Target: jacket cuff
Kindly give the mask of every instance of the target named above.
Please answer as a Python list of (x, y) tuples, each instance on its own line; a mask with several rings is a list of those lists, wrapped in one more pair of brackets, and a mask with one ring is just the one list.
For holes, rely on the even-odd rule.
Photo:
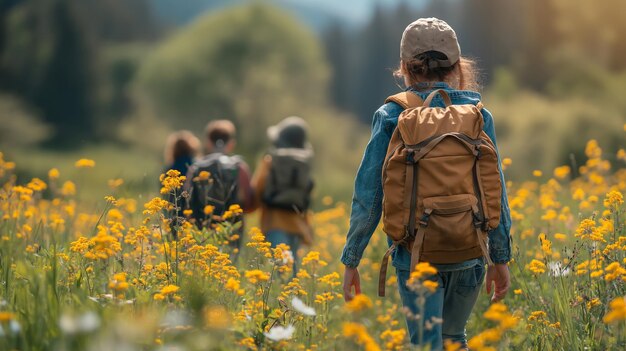
[(500, 249), (496, 250), (492, 249), (491, 251), (490, 249), (490, 257), (492, 261), (496, 264), (505, 264), (509, 262), (511, 258), (510, 251), (509, 249)]
[(360, 261), (360, 257), (358, 257), (352, 253), (348, 252), (345, 248), (344, 250), (341, 257), (341, 262), (346, 266), (351, 268), (355, 268), (358, 267)]

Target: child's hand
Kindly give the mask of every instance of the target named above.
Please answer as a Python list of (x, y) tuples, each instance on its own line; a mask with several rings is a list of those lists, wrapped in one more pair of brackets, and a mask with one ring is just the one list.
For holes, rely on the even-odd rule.
[[(361, 293), (360, 282), (360, 276), (357, 268), (352, 268), (346, 266), (344, 275), (343, 288), (344, 298), (346, 302), (350, 301), (355, 297), (353, 296)], [(352, 287), (354, 286), (355, 293), (352, 295)]]
[(486, 277), (486, 289), (488, 294), (490, 294), (492, 289), (492, 283), (495, 287), (494, 292), (490, 302), (496, 302), (504, 298), (506, 294), (510, 287), (510, 278), (508, 266), (505, 264), (496, 264), (488, 266)]

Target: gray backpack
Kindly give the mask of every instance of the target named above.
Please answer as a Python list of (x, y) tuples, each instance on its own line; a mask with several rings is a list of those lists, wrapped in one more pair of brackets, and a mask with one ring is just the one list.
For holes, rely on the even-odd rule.
[(313, 156), (313, 151), (308, 148), (304, 149), (298, 148), (276, 148), (270, 150), (269, 154), (272, 156), (272, 162), (262, 199), (264, 204), (271, 208), (277, 208), (295, 211), (296, 212), (302, 212), (308, 209), (310, 205), (311, 192), (314, 185), (311, 175), (311, 163)]
[(199, 176), (200, 172), (205, 171), (210, 172), (210, 177), (208, 181), (201, 181), (193, 182), (189, 202), (189, 208), (193, 210), (193, 214), (199, 227), (201, 227), (206, 219), (204, 212), (205, 206), (210, 205), (214, 206), (214, 215), (221, 216), (231, 205), (241, 203), (238, 197), (239, 189), (239, 169), (242, 159), (238, 156), (231, 156), (220, 153), (212, 153), (197, 161), (191, 166), (192, 174), (194, 178)]

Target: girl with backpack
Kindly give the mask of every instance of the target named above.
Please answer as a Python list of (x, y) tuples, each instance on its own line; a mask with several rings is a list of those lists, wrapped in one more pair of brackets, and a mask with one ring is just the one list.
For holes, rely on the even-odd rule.
[(262, 232), (266, 234), (266, 239), (274, 247), (281, 243), (289, 245), (294, 260), (293, 275), (297, 274), (298, 252), (301, 244), (311, 245), (313, 236), (309, 216), (310, 198), (314, 183), (311, 177), (311, 164), (313, 156), (313, 149), (307, 139), (308, 125), (301, 117), (292, 116), (284, 119), (276, 125), (267, 129), (268, 137), (272, 145), (260, 164), (253, 177), (252, 183), (257, 199), (260, 204), (260, 224)]
[[(410, 24), (403, 33), (400, 48), (400, 66), (396, 74), (404, 80), (406, 91), (391, 98), (374, 113), (372, 133), (356, 177), (349, 231), (341, 259), (345, 267), (343, 288), (346, 302), (361, 292), (358, 265), (384, 210), (384, 230), (389, 236), (390, 249), (384, 259), (390, 254), (396, 271), (399, 292), (404, 306), (414, 314), (421, 313), (420, 320), (407, 316), (407, 324), (412, 344), (425, 343), (435, 350), (441, 350), (445, 339), (467, 348), (465, 327), (486, 275), (486, 293), (493, 291), (492, 301), (503, 299), (511, 284), (507, 263), (510, 259), (510, 212), (497, 150), (493, 117), (480, 103), (474, 62), (462, 57), (455, 31), (445, 22), (435, 18), (421, 18)], [(433, 277), (439, 284), (435, 292), (428, 296), (423, 311), (417, 305), (417, 295), (407, 287), (410, 274), (420, 260), (433, 263), (438, 273)], [(455, 250), (459, 242), (443, 239), (436, 230), (452, 237), (457, 236), (455, 223), (445, 223), (451, 218), (457, 218), (459, 223), (469, 223), (464, 244), (471, 249)], [(476, 130), (472, 137), (458, 131), (464, 123)], [(442, 156), (446, 149), (469, 153), (467, 156)], [(381, 274), (379, 295), (384, 296), (384, 275), (386, 268), (385, 262)], [(458, 180), (459, 187), (450, 182), (459, 174), (463, 174), (470, 178)], [(454, 194), (455, 188), (475, 184), (458, 195)], [(402, 177), (392, 174), (392, 167), (401, 167)], [(428, 138), (412, 138), (427, 133), (433, 131)], [(398, 237), (395, 231), (404, 230), (404, 237)], [(395, 192), (393, 182), (404, 188)], [(439, 157), (428, 155), (436, 150)], [(484, 177), (489, 172), (495, 176)]]
[(172, 169), (179, 171), (182, 175), (186, 175), (188, 168), (195, 160), (199, 156), (200, 148), (200, 142), (198, 138), (189, 131), (185, 130), (182, 130), (171, 133), (167, 138), (164, 150), (164, 160), (165, 164), (164, 173), (169, 170)]

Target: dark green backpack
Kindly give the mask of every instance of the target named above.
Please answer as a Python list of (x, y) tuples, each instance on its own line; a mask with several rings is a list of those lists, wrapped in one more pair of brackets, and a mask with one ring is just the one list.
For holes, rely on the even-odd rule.
[(221, 216), (231, 205), (240, 203), (239, 194), (239, 174), (241, 159), (239, 156), (231, 156), (220, 153), (212, 153), (197, 161), (191, 166), (193, 178), (199, 177), (200, 173), (204, 171), (211, 173), (209, 179), (205, 181), (193, 181), (191, 191), (189, 202), (189, 208), (193, 210), (193, 215), (196, 220), (197, 225), (201, 227), (206, 218), (204, 211), (205, 206), (209, 205), (214, 206), (213, 215)]
[(312, 149), (290, 148), (276, 148), (269, 151), (272, 158), (271, 166), (263, 195), (263, 203), (269, 207), (290, 210), (297, 212), (303, 212), (309, 208), (311, 193), (314, 185), (311, 175), (311, 165), (313, 154)]

